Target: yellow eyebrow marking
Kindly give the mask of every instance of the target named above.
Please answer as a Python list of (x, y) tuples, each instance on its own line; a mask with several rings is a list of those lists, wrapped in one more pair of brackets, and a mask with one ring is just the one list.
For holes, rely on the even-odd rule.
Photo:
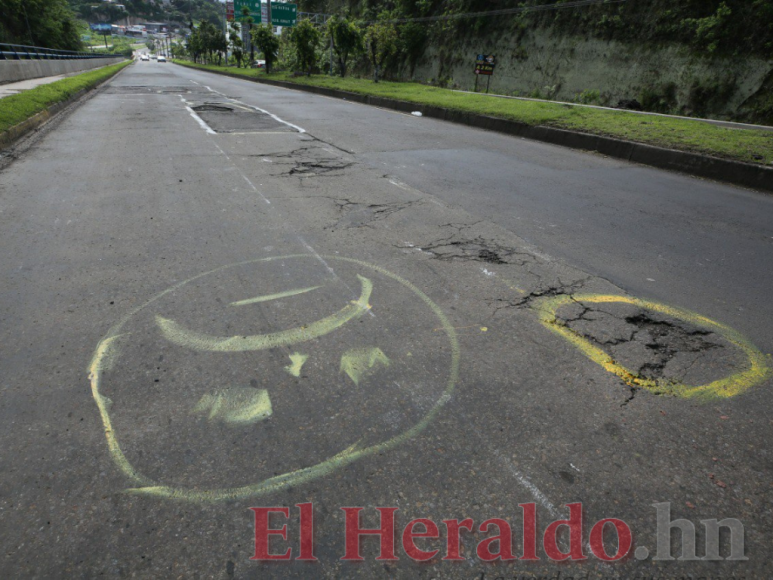
[(230, 303), (230, 306), (240, 306), (270, 301), (302, 294), (321, 288), (321, 285), (312, 287), (300, 289), (295, 289), (273, 294), (260, 296)]
[(241, 352), (261, 350), (300, 343), (324, 336), (354, 318), (360, 316), (371, 308), (369, 302), (372, 291), (372, 283), (369, 279), (358, 275), (361, 285), (361, 294), (358, 300), (352, 302), (335, 314), (307, 325), (283, 331), (257, 335), (222, 337), (213, 336), (190, 330), (173, 321), (157, 315), (155, 319), (165, 338), (174, 344), (195, 350), (217, 352)]

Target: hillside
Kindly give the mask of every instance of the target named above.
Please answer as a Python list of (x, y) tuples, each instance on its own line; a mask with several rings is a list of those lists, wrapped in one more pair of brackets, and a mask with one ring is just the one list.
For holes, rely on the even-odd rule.
[(158, 0), (117, 0), (113, 2), (101, 2), (97, 4), (92, 0), (69, 0), (71, 7), (79, 17), (89, 22), (101, 22), (120, 23), (127, 18), (141, 20), (188, 24), (192, 18), (194, 22), (205, 20), (215, 23), (221, 23), (224, 16), (223, 4), (215, 0), (172, 0), (165, 2)]
[[(493, 92), (615, 106), (623, 101), (652, 111), (773, 123), (773, 61), (773, 0), (637, 0), (554, 9), (513, 12), (516, 8), (541, 6), (553, 0), (440, 0), (405, 1), (307, 0), (301, 3), (301, 10), (349, 14), (362, 21), (387, 18), (404, 20), (396, 24), (403, 43), (386, 67), (387, 76), (470, 90), (475, 86), (474, 61), (476, 53), (496, 54), (498, 63), (490, 84)], [(557, 0), (556, 5), (571, 4), (573, 0)]]
[(101, 2), (93, 0), (0, 0), (0, 42), (47, 47), (66, 50), (83, 50), (81, 38), (82, 26), (78, 19), (91, 23), (102, 22), (118, 23), (127, 19), (162, 21), (187, 25), (192, 18), (194, 22), (206, 20), (220, 25), (224, 16), (223, 4), (215, 0), (171, 0), (167, 2), (160, 0), (118, 0), (114, 2)]

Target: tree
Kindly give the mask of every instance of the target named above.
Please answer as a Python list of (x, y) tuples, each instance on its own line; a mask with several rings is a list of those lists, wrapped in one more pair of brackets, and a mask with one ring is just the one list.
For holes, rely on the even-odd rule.
[(232, 53), (237, 63), (237, 68), (241, 67), (244, 54), (243, 51), (243, 42), (240, 36), (240, 27), (238, 23), (232, 23), (229, 35), (230, 44)]
[(197, 62), (200, 56), (207, 55), (209, 63), (213, 61), (213, 53), (217, 52), (219, 60), (222, 58), (222, 54), (227, 48), (227, 40), (223, 31), (214, 25), (206, 21), (202, 21), (198, 28), (194, 28), (187, 40), (187, 49), (193, 57), (194, 62)]
[(279, 45), (279, 40), (273, 32), (272, 27), (266, 24), (261, 24), (253, 28), (252, 33), (253, 42), (263, 54), (266, 66), (266, 74), (270, 74), (274, 62), (276, 62)]
[(327, 32), (332, 44), (332, 48), (337, 58), (339, 66), (340, 76), (345, 77), (350, 56), (354, 56), (362, 51), (362, 34), (360, 30), (354, 22), (347, 18), (342, 18), (338, 16), (333, 16), (328, 20), (327, 27)]
[(172, 56), (175, 58), (181, 58), (187, 55), (186, 47), (179, 43), (173, 43), (171, 47)]
[(407, 58), (410, 71), (410, 77), (413, 77), (416, 65), (419, 59), (424, 53), (425, 48), (427, 41), (427, 33), (425, 25), (415, 22), (410, 22), (405, 24), (401, 27), (399, 32), (403, 47)]
[(199, 34), (199, 30), (194, 28), (191, 32), (186, 41), (186, 47), (194, 62), (198, 62), (200, 56), (204, 51), (203, 49), (201, 35)]
[[(242, 25), (246, 27), (249, 32), (250, 37), (252, 37), (254, 30), (253, 26), (254, 20), (250, 14), (249, 6), (242, 6)], [(254, 60), (254, 42), (250, 42), (250, 65)]]
[(39, 46), (49, 48), (65, 50), (82, 50), (83, 48), (75, 16), (66, 0), (0, 0), (0, 42)]
[(370, 25), (365, 34), (365, 42), (367, 49), (369, 58), (373, 67), (374, 82), (378, 83), (380, 78), (381, 70), (385, 62), (392, 54), (396, 52), (398, 45), (398, 39), (397, 32), (393, 24), (385, 20), (380, 20)]
[(308, 76), (311, 74), (313, 68), (316, 63), (316, 50), (321, 37), (320, 31), (312, 24), (310, 20), (301, 20), (293, 29), (291, 35), (291, 40), (295, 47), (299, 70), (305, 70)]

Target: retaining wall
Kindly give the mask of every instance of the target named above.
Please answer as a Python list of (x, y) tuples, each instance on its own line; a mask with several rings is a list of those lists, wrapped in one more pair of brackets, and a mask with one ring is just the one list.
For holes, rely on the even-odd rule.
[(122, 55), (113, 57), (88, 59), (58, 60), (0, 60), (0, 84), (8, 83), (37, 78), (61, 75), (89, 70), (112, 64), (116, 64), (126, 59)]

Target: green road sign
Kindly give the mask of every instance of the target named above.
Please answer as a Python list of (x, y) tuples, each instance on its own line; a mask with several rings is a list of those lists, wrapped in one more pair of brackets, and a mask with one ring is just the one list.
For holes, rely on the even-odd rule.
[(261, 0), (234, 0), (234, 6), (235, 18), (241, 22), (242, 16), (242, 9), (245, 5), (249, 8), (250, 14), (253, 18), (255, 23), (260, 23), (261, 5)]
[[(284, 26), (288, 27), (295, 26), (297, 22), (297, 5), (288, 3), (276, 2), (271, 2), (272, 22), (272, 26)], [(235, 18), (240, 21), (242, 17), (242, 7), (247, 6), (250, 10), (250, 15), (254, 19), (254, 23), (257, 24), (264, 22), (261, 13), (261, 0), (234, 0), (234, 6)]]
[(297, 22), (297, 5), (293, 4), (276, 2), (271, 2), (272, 21), (272, 25), (277, 26), (284, 26), (288, 27), (295, 26)]

